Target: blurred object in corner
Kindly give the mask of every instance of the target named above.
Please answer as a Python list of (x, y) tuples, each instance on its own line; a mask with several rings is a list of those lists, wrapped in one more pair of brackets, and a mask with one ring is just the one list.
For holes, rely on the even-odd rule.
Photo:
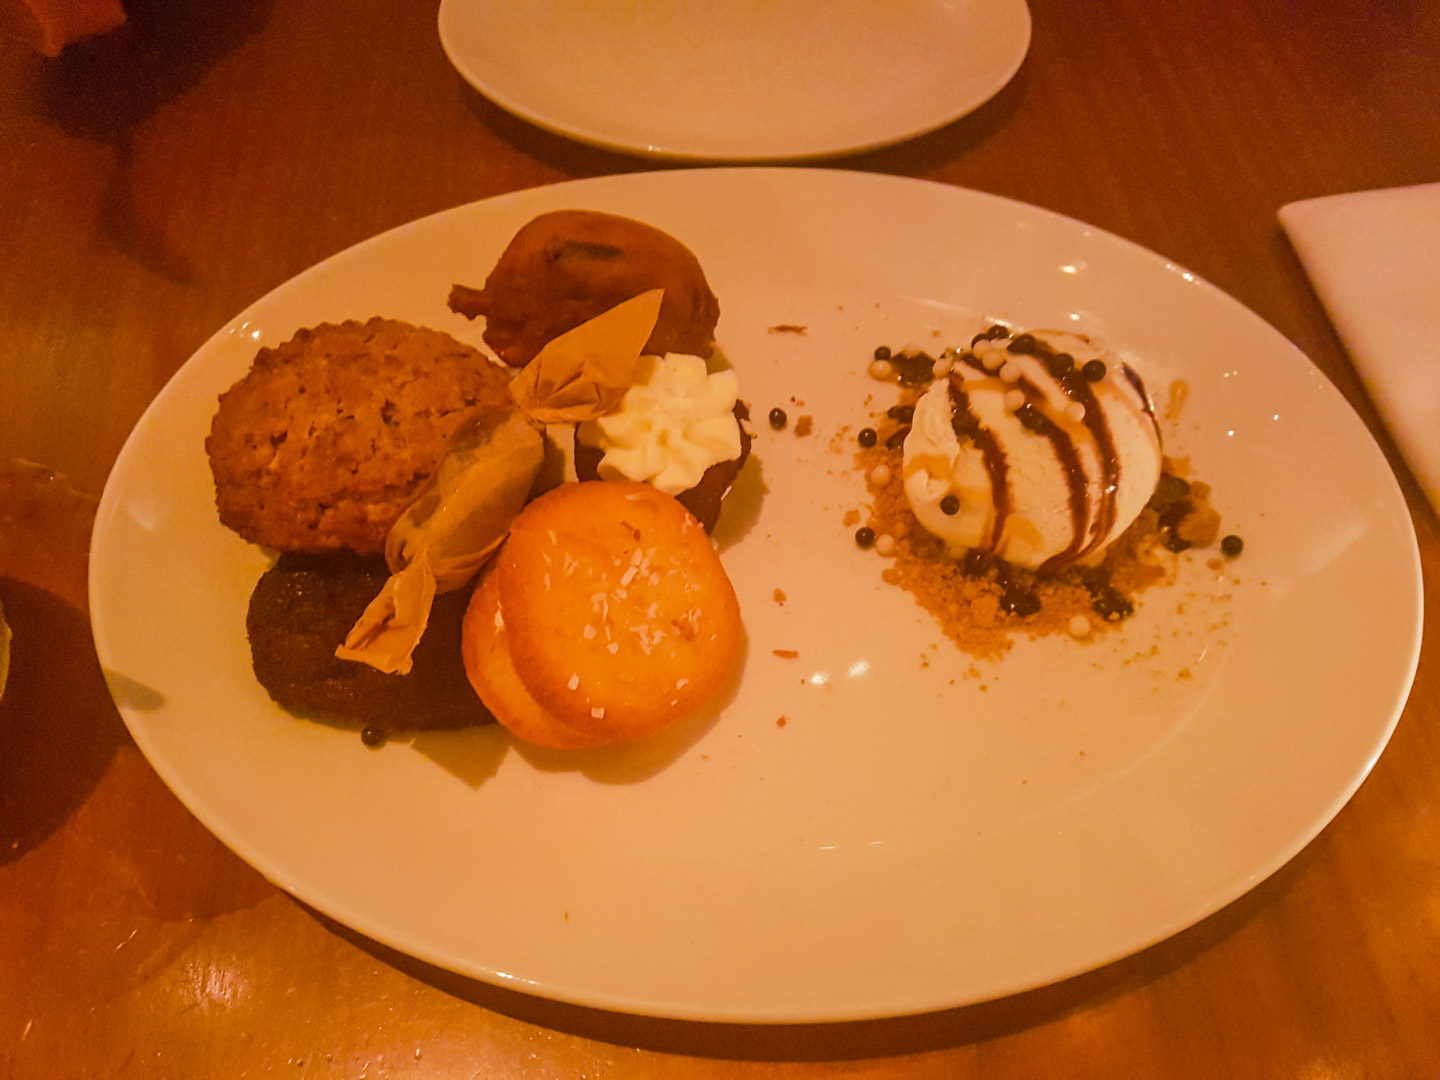
[(99, 500), (75, 489), (60, 475), (40, 465), (22, 459), (0, 460), (0, 577), (8, 577), (46, 591), (86, 612), (89, 540)]
[(5, 687), (8, 677), (11, 633), (10, 628), (5, 619), (4, 606), (0, 603), (0, 698), (3, 698)]
[(113, 31), (126, 23), (126, 14), (120, 0), (0, 0), (0, 20), (23, 40), (43, 56), (56, 57), (68, 44)]

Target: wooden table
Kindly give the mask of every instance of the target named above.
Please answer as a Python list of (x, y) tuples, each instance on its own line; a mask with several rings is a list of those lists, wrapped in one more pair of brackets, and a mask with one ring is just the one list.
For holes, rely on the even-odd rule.
[[(0, 708), (0, 1074), (17, 1078), (64, 1076), (714, 1076), (933, 1075), (1402, 1077), (1440, 1073), (1440, 626), (1434, 601), (1414, 692), (1387, 752), (1339, 818), (1283, 870), (1204, 923), (1142, 954), (1055, 987), (942, 1014), (832, 1027), (736, 1027), (655, 1021), (552, 1003), (435, 972), (327, 922), (268, 883), (202, 829), (159, 780), (130, 740), (104, 689), (84, 613), (85, 498), (57, 499), (0, 553), (0, 592), (18, 635), (11, 685)], [(381, 230), (457, 204), (552, 181), (653, 168), (648, 161), (578, 145), (517, 121), (468, 89), (441, 54), (433, 2), (240, 0), (218, 4), (134, 2), (130, 28), (45, 62), (13, 40), (0, 45), (0, 457), (39, 462), (97, 496), (128, 431), (170, 375), (229, 316), (311, 264)], [(1150, 247), (1219, 285), (1294, 340), (1356, 405), (1402, 475), (1431, 585), (1440, 573), (1440, 527), (1385, 435), (1274, 217), (1281, 204), (1307, 196), (1440, 180), (1440, 4), (1404, 4), (1033, 0), (1033, 46), (1016, 80), (975, 114), (907, 144), (833, 163), (993, 191), (1077, 217)]]

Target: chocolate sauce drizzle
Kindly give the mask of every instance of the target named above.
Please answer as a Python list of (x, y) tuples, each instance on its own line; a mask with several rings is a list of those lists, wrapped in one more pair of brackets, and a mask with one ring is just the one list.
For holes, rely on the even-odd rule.
[(992, 552), (996, 550), (1012, 508), (1012, 501), (1008, 479), (1008, 463), (1003, 450), (993, 432), (984, 426), (972, 410), (961, 378), (952, 374), (947, 382), (952, 414), (952, 428), (959, 439), (969, 438), (979, 448), (989, 476), (994, 512), (989, 536), (982, 548)]
[(1017, 417), (1025, 428), (1048, 439), (1052, 446), (1066, 476), (1071, 523), (1071, 540), (1065, 549), (1049, 559), (1039, 567), (1042, 572), (1057, 569), (1078, 557), (1082, 552), (1086, 538), (1085, 527), (1089, 509), (1088, 478), (1073, 440), (1067, 432), (1057, 424), (1038, 407), (1043, 395), (1039, 388), (1023, 376), (1017, 384), (1026, 396), (1026, 403), (1016, 410)]
[(1160, 434), (1158, 420), (1155, 414), (1153, 404), (1142, 379), (1140, 375), (1127, 364), (1121, 364), (1122, 371), (1129, 382), (1140, 398), (1143, 412), (1149, 418), (1158, 438)]
[[(1081, 404), (1085, 410), (1084, 424), (1095, 439), (1101, 467), (1100, 497), (1089, 533), (1078, 545), (1074, 542), (1063, 552), (1049, 560), (1042, 569), (1048, 569), (1084, 556), (1096, 550), (1113, 527), (1116, 519), (1120, 463), (1112, 432), (1091, 383), (1072, 363), (1070, 370), (1054, 378), (1068, 398)], [(1021, 334), (1007, 345), (1007, 351), (1035, 356), (1047, 365), (1062, 355), (1047, 343), (1031, 335)], [(1088, 515), (1088, 490), (1082, 485), (1081, 496), (1082, 522)], [(1075, 498), (1075, 487), (1071, 484), (1072, 505)], [(1069, 453), (1076, 453), (1072, 442)]]
[[(1097, 550), (1116, 522), (1120, 461), (1114, 438), (1093, 386), (1070, 357), (1031, 334), (1019, 334), (1006, 347), (1008, 352), (1033, 356), (1041, 361), (1067, 398), (1085, 407), (1084, 425), (1094, 438), (1101, 467), (1100, 497), (1091, 521), (1089, 483), (1075, 443), (1067, 432), (1039, 408), (1045, 399), (1041, 388), (1024, 376), (1015, 385), (1025, 394), (1025, 403), (1015, 413), (1025, 428), (1049, 440), (1066, 475), (1073, 537), (1066, 549), (1047, 560), (1040, 569), (1050, 572)], [(991, 432), (982, 426), (971, 410), (960, 378), (951, 376), (950, 389), (956, 435), (971, 438), (982, 451), (995, 495), (996, 519), (987, 550), (997, 549), (1005, 520), (1012, 511), (1012, 498), (1006, 479), (1008, 471), (1003, 450)], [(1140, 397), (1144, 411), (1159, 432), (1153, 408), (1140, 377), (1126, 364), (1119, 368)], [(968, 349), (957, 357), (958, 361), (986, 374), (994, 374)], [(1004, 340), (1010, 332), (996, 325), (975, 340)]]

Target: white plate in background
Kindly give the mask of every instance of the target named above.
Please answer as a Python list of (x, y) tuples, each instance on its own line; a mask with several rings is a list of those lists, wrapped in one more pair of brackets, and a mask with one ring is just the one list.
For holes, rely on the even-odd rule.
[[(135, 428), (110, 477), (95, 529), (89, 593), (98, 652), (133, 738), (178, 797), (221, 839), (283, 889), (356, 930), (436, 965), (532, 993), (609, 1009), (719, 1021), (818, 1021), (897, 1015), (969, 1003), (1035, 987), (1120, 958), (1190, 925), (1243, 894), (1311, 841), (1355, 791), (1387, 742), (1408, 693), (1418, 655), (1421, 577), (1411, 518), (1384, 458), (1351, 408), (1304, 356), (1249, 310), (1159, 256), (1069, 218), (985, 194), (907, 179), (822, 170), (717, 169), (608, 177), (519, 192), (415, 221), (333, 257), (265, 296), (217, 333), (172, 379)], [(735, 688), (714, 709), (639, 747), (566, 755), (521, 749), (494, 727), (364, 748), (356, 734), (293, 719), (274, 706), (250, 674), (243, 613), (266, 556), (218, 524), (203, 443), (218, 394), (246, 371), (256, 349), (323, 320), (393, 315), (478, 340), (478, 328), (446, 309), (451, 283), (480, 284), (514, 231), (540, 211), (581, 206), (631, 215), (670, 231), (695, 250), (722, 305), (718, 337), (757, 419), (753, 461), (720, 525), (724, 560), (741, 600), (749, 647)], [(1176, 585), (1149, 591), (1124, 632), (1086, 646), (1063, 637), (1021, 642), (1000, 662), (972, 663), (906, 595), (880, 581), (881, 557), (857, 549), (843, 515), (866, 502), (849, 441), (885, 396), (864, 370), (875, 345), (957, 341), (992, 318), (1023, 328), (1063, 326), (1098, 335), (1132, 361), (1161, 399), (1177, 379), (1189, 384), (1186, 408), (1165, 433), (1169, 452), (1187, 455), (1246, 552), (1217, 571), (1189, 552)], [(763, 419), (774, 405), (814, 419), (813, 435), (771, 431)]]
[(1030, 15), (1024, 0), (892, 0), (844, 0), (820, 5), (809, 0), (650, 0), (620, 3), (588, 0), (442, 0), (439, 16), (440, 41), (452, 63), (470, 84), (503, 108), (543, 128), (602, 146), (658, 157), (718, 160), (803, 159), (875, 148), (928, 132), (970, 112), (999, 91), (1016, 73), (1029, 47)]

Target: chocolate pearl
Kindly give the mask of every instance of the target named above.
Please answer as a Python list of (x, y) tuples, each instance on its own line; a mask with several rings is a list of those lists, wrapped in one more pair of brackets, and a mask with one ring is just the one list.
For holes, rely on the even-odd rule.
[(386, 740), (386, 736), (385, 732), (382, 728), (375, 726), (367, 726), (361, 729), (361, 739), (363, 744), (370, 747), (377, 747), (383, 744)]
[(1003, 593), (999, 602), (1002, 610), (1019, 617), (1026, 617), (1038, 613), (1041, 608), (1040, 600), (1034, 593), (1020, 589), (1011, 589)]
[(1126, 596), (1113, 586), (1105, 585), (1096, 592), (1091, 608), (1106, 621), (1118, 621), (1132, 615), (1134, 610), (1133, 603)]
[(928, 383), (934, 379), (934, 358), (924, 351), (892, 358), (901, 385), (907, 387), (917, 387)]
[(1071, 373), (1074, 367), (1074, 359), (1069, 353), (1060, 353), (1046, 358), (1046, 368), (1055, 379), (1060, 379)]
[(888, 346), (882, 345), (875, 348), (873, 354), (873, 358), (877, 360), (889, 360), (893, 354), (891, 350)]
[(878, 440), (878, 432), (873, 428), (867, 427), (860, 430), (857, 437), (861, 447), (868, 448), (875, 446)]
[(788, 422), (788, 417), (784, 409), (777, 407), (771, 410), (768, 417), (771, 427), (777, 430), (783, 430)]
[(1043, 415), (1032, 405), (1027, 403), (1015, 410), (1015, 416), (1026, 429), (1035, 432), (1040, 431), (1043, 425)]
[(1160, 512), (1158, 522), (1162, 528), (1172, 528), (1181, 523), (1194, 507), (1188, 498), (1180, 498), (1171, 503)]
[(1147, 508), (1158, 512), (1163, 510), (1176, 501), (1188, 495), (1190, 486), (1188, 482), (1180, 478), (1167, 473), (1162, 473), (1155, 490), (1147, 503)]
[(868, 526), (857, 529), (855, 536), (855, 540), (858, 546), (863, 549), (868, 549), (874, 544), (876, 537), (874, 530)]
[(967, 552), (962, 561), (961, 566), (962, 573), (971, 577), (981, 577), (988, 573), (992, 565), (992, 557), (985, 552), (977, 548), (972, 548)]
[(1105, 363), (1100, 360), (1096, 359), (1087, 362), (1081, 369), (1081, 373), (1086, 380), (1092, 382), (1098, 382), (1104, 379), (1107, 371)]
[(939, 502), (939, 507), (942, 512), (948, 516), (952, 516), (959, 512), (960, 506), (960, 500), (955, 494), (948, 494)]
[(1229, 558), (1233, 558), (1237, 556), (1242, 552), (1244, 545), (1243, 540), (1239, 535), (1231, 534), (1224, 537), (1221, 541), (1220, 547), (1222, 554)]

